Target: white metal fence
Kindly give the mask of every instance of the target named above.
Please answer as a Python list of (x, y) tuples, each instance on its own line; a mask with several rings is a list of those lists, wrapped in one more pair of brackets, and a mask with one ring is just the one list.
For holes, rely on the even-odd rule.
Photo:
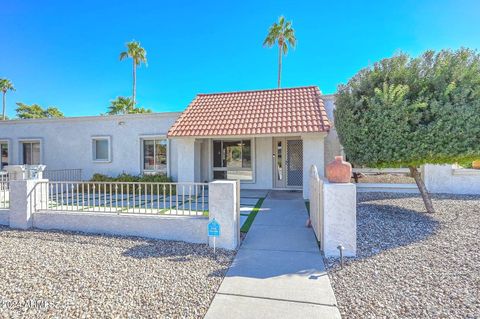
[(45, 170), (43, 173), (43, 178), (47, 179), (51, 181), (82, 181), (82, 169), (62, 169), (58, 170)]
[(9, 176), (7, 172), (0, 172), (0, 209), (5, 209), (9, 208), (10, 195), (9, 186)]
[(138, 214), (174, 215), (203, 216), (208, 216), (208, 183), (167, 183), (115, 182), (65, 182), (50, 181), (38, 183), (31, 197), (35, 204), (35, 211), (51, 211), (94, 212)]

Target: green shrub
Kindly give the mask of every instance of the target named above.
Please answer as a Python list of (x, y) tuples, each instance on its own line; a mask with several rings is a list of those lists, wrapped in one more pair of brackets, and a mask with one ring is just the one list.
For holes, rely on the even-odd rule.
[(172, 179), (164, 174), (148, 175), (133, 175), (125, 173), (120, 174), (116, 177), (111, 177), (103, 174), (95, 173), (90, 180), (92, 182), (124, 182), (133, 183), (137, 182), (154, 183), (168, 183), (172, 182)]
[(379, 61), (372, 66), (360, 71), (346, 84), (340, 85), (336, 97), (335, 124), (340, 141), (349, 160), (355, 165), (380, 168), (408, 166), (418, 186), (429, 212), (433, 212), (431, 201), (417, 167), (424, 164), (448, 164), (457, 162), (462, 165), (467, 165), (480, 156), (480, 56), (478, 52), (466, 49), (461, 49), (456, 51), (444, 50), (437, 53), (429, 51), (416, 58), (403, 54)]
[[(95, 173), (90, 180), (90, 182), (111, 182), (134, 183), (171, 183), (172, 179), (164, 174), (150, 175), (133, 175), (125, 173), (120, 174), (116, 177), (112, 177), (102, 174)], [(137, 193), (141, 192), (143, 194), (145, 191), (145, 186), (135, 185), (129, 185), (128, 190), (129, 193)], [(147, 190), (146, 190), (148, 194), (152, 193), (156, 195), (158, 193), (162, 195), (164, 191), (163, 187), (155, 187), (157, 186), (149, 187), (147, 185)], [(166, 195), (170, 193), (170, 188), (172, 195), (176, 194), (176, 186), (170, 186), (165, 188)], [(126, 188), (124, 188), (123, 192), (126, 192)], [(142, 190), (138, 189), (142, 186)]]

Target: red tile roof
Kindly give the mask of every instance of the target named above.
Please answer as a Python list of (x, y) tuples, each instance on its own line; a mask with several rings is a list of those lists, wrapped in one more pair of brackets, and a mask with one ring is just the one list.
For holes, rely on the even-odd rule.
[(168, 133), (168, 137), (202, 137), (240, 135), (283, 134), (325, 132), (329, 130), (330, 126), (321, 96), (319, 88), (315, 86), (305, 87), (265, 90), (209, 94), (199, 94), (177, 120)]

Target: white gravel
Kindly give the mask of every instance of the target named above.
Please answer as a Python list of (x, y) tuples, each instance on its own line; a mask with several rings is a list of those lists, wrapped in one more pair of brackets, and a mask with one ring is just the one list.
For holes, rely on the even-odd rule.
[(358, 258), (348, 260), (344, 269), (340, 269), (337, 259), (328, 259), (329, 274), (341, 313), (344, 318), (480, 318), (480, 196), (433, 195), (434, 203), (437, 213), (431, 215), (424, 212), (425, 208), (419, 195), (406, 194), (358, 193), (357, 227), (358, 233)]
[(179, 242), (91, 235), (65, 232), (25, 231), (18, 231), (0, 226), (0, 317), (69, 318), (203, 318), (234, 256), (233, 252), (218, 250), (216, 260), (209, 246)]

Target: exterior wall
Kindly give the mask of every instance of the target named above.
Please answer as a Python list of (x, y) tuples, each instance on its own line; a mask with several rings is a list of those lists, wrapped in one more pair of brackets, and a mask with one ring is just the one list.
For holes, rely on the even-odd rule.
[(172, 140), (176, 142), (177, 160), (177, 169), (178, 167), (177, 178), (178, 182), (197, 182), (196, 177), (199, 177), (195, 170), (199, 168), (196, 162), (199, 160), (198, 151), (199, 153), (198, 142), (193, 138), (180, 138)]
[(9, 220), (10, 210), (8, 209), (0, 209), (0, 225), (3, 225), (8, 226), (10, 224)]
[(422, 169), (422, 174), (427, 190), (432, 193), (470, 194), (480, 195), (480, 170), (467, 169), (457, 168), (451, 165), (425, 165)]
[(33, 226), (40, 229), (55, 229), (62, 230), (79, 231), (91, 233), (103, 233), (115, 235), (149, 237), (147, 238), (174, 240), (184, 241), (196, 243), (208, 243), (207, 227), (208, 219), (203, 217), (182, 217), (178, 216), (172, 217), (167, 217), (132, 215), (121, 215), (100, 213), (70, 212), (37, 212), (34, 219)]
[(329, 120), (332, 126), (332, 127), (325, 139), (325, 163), (327, 164), (333, 161), (335, 156), (342, 155), (342, 147), (338, 138), (338, 134), (335, 127), (334, 118), (334, 108), (335, 110), (334, 95), (324, 95), (322, 97), (327, 114)]
[[(41, 143), (42, 163), (46, 165), (48, 170), (81, 168), (83, 172), (83, 179), (89, 179), (93, 173), (99, 173), (113, 175), (117, 175), (123, 172), (134, 174), (140, 174), (142, 165), (141, 160), (141, 136), (165, 136), (177, 118), (181, 113), (156, 113), (133, 115), (84, 117), (76, 118), (51, 119), (17, 120), (0, 122), (0, 140), (6, 140), (10, 142), (9, 154), (12, 165), (21, 163), (20, 152), (20, 139), (39, 139)], [(92, 136), (109, 136), (111, 140), (111, 161), (106, 163), (94, 162), (92, 158)], [(176, 155), (176, 145), (173, 141), (169, 147), (169, 156), (175, 159)], [(173, 178), (177, 175), (177, 169), (174, 165), (170, 167)], [(169, 164), (175, 161), (170, 158)]]
[(324, 176), (324, 142), (325, 134), (314, 134), (310, 135), (306, 135), (302, 136), (303, 144), (303, 197), (308, 199), (309, 195), (309, 175), (312, 165), (314, 165), (318, 168), (318, 172), (320, 176)]
[(254, 183), (248, 182), (241, 182), (241, 188), (246, 189), (271, 189), (273, 186), (273, 161), (272, 157), (273, 151), (273, 137), (256, 137), (255, 140), (255, 162), (254, 171), (255, 181)]

